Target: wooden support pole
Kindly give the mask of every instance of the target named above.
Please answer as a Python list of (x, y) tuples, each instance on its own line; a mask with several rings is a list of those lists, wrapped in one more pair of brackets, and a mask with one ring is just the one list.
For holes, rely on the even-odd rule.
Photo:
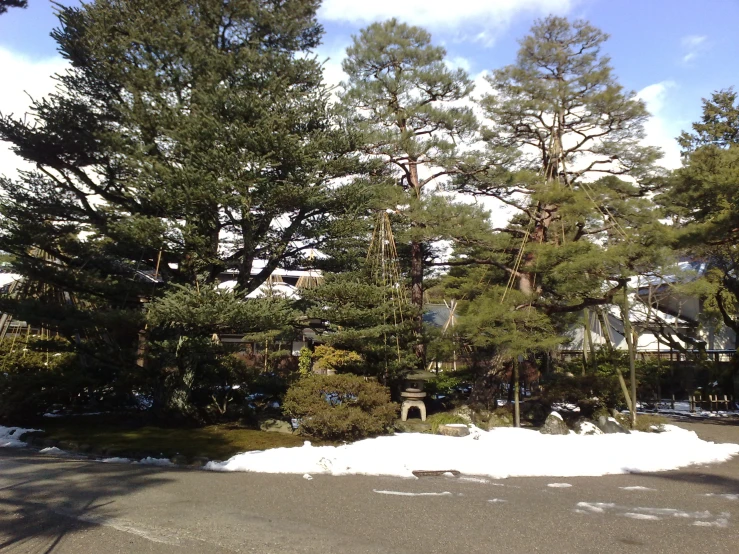
[(514, 426), (519, 429), (520, 426), (520, 411), (519, 388), (519, 367), (518, 356), (515, 356), (513, 362), (513, 370), (514, 392)]

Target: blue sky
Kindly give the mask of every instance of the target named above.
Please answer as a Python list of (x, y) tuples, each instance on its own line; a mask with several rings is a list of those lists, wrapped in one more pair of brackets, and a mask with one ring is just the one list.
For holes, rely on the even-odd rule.
[[(326, 67), (328, 80), (340, 80), (339, 63), (351, 35), (370, 22), (395, 16), (410, 23), (423, 26), (431, 31), (436, 42), (445, 46), (453, 63), (464, 67), (477, 79), (483, 71), (500, 67), (513, 61), (517, 47), (517, 39), (526, 34), (534, 19), (551, 13), (586, 19), (612, 36), (605, 46), (620, 81), (626, 88), (640, 92), (654, 116), (647, 127), (650, 142), (663, 147), (667, 152), (666, 165), (676, 165), (678, 153), (673, 138), (700, 115), (700, 100), (714, 90), (739, 84), (739, 34), (735, 31), (739, 17), (739, 2), (735, 0), (518, 0), (399, 0), (325, 0), (319, 16), (327, 32), (319, 54), (329, 60)], [(5, 73), (0, 94), (0, 111), (20, 113), (27, 102), (26, 92), (35, 95), (46, 93), (54, 83), (47, 76), (63, 67), (49, 33), (57, 23), (49, 0), (30, 0), (27, 10), (11, 10), (0, 18), (0, 69)], [(0, 153), (0, 174), (12, 163), (9, 154)], [(62, 0), (66, 5), (76, 0)]]

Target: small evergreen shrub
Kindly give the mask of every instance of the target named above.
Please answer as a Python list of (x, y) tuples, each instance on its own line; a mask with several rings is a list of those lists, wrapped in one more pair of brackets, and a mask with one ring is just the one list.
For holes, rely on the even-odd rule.
[(313, 354), (309, 348), (304, 346), (300, 350), (298, 363), (299, 365), (299, 371), (301, 375), (308, 375), (312, 370), (312, 362)]
[(283, 411), (288, 417), (300, 419), (300, 431), (304, 434), (325, 440), (354, 440), (391, 432), (399, 407), (391, 401), (388, 389), (377, 382), (365, 380), (361, 377), (349, 374), (331, 375), (312, 374), (302, 377), (289, 388), (283, 402)]
[(315, 361), (315, 369), (320, 373), (333, 372), (347, 369), (360, 364), (363, 360), (362, 356), (355, 352), (336, 348), (326, 345), (320, 345), (315, 348), (312, 356)]
[(456, 392), (455, 389), (463, 383), (463, 378), (446, 372), (444, 372), (436, 375), (427, 381), (425, 389), (430, 395), (439, 394), (446, 396), (451, 396)]

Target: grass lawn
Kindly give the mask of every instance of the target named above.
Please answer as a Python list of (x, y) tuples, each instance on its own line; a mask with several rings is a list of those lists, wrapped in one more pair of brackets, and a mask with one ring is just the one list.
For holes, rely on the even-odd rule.
[(177, 454), (187, 459), (202, 458), (224, 460), (239, 452), (281, 447), (301, 446), (306, 438), (294, 435), (248, 429), (234, 424), (212, 425), (198, 428), (164, 427), (152, 425), (133, 425), (107, 420), (99, 420), (91, 416), (49, 419), (38, 427), (44, 430), (42, 436), (46, 444), (54, 444), (65, 450), (82, 450), (100, 455), (138, 458), (147, 456), (171, 458)]

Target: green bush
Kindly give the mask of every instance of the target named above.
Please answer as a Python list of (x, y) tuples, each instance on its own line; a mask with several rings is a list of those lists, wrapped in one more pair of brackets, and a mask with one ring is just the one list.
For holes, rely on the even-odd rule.
[[(99, 359), (85, 355), (92, 346), (85, 343), (78, 345), (76, 353), (68, 341), (61, 338), (42, 339), (32, 336), (27, 339), (14, 337), (0, 341), (0, 419), (31, 418), (58, 407), (67, 411), (105, 410), (114, 408), (126, 402), (129, 395), (117, 384), (124, 379), (120, 371), (111, 364), (106, 366), (104, 356)], [(113, 353), (106, 353), (111, 362), (115, 360)]]
[(451, 396), (456, 392), (454, 387), (457, 387), (463, 383), (463, 378), (447, 372), (443, 372), (436, 375), (427, 381), (425, 389), (430, 395), (439, 394), (447, 396)]
[(554, 373), (541, 380), (542, 391), (541, 400), (550, 408), (553, 403), (563, 403), (575, 405), (580, 408), (580, 416), (588, 418), (593, 417), (594, 413), (604, 407), (610, 409), (621, 407), (623, 400), (623, 395), (617, 377), (613, 375), (607, 375), (600, 373), (574, 376), (560, 373)]
[(388, 389), (376, 382), (366, 381), (361, 377), (349, 374), (331, 375), (319, 375), (315, 374), (302, 377), (289, 388), (283, 402), (283, 411), (287, 416), (300, 419), (300, 431), (307, 435), (322, 439), (333, 440), (353, 440), (387, 433), (392, 430), (394, 420), (397, 416), (398, 406), (391, 402)]

